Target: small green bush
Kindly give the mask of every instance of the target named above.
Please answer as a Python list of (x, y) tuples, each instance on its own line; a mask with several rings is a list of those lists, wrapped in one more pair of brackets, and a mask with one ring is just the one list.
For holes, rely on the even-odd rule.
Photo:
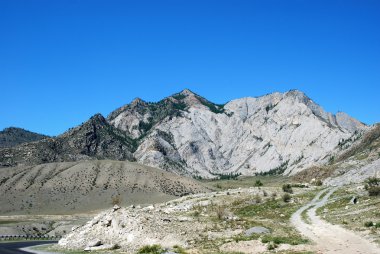
[(285, 193), (282, 197), (282, 200), (287, 203), (290, 202), (291, 198), (291, 195), (289, 193)]
[(264, 185), (263, 184), (260, 180), (256, 180), (255, 185), (256, 187), (260, 187)]
[(370, 227), (374, 226), (373, 222), (372, 221), (368, 221), (364, 223), (365, 228), (366, 227)]
[(304, 244), (308, 242), (308, 240), (300, 237), (288, 236), (278, 236), (266, 235), (261, 238), (262, 243), (273, 243), (277, 245), (282, 244), (286, 244), (295, 245)]
[(273, 250), (277, 248), (279, 246), (275, 243), (272, 242), (267, 245), (267, 250)]
[(369, 196), (380, 196), (380, 186), (376, 186), (378, 187), (370, 187), (368, 188), (368, 192)]
[(180, 254), (187, 254), (187, 253), (184, 248), (180, 247), (182, 246), (175, 245), (174, 247), (173, 245), (173, 249), (175, 253)]
[(292, 186), (289, 184), (284, 184), (282, 187), (283, 191), (287, 193), (293, 193)]
[(366, 179), (366, 183), (365, 188), (368, 192), (369, 196), (380, 196), (380, 178), (373, 177), (369, 177), (371, 178)]
[(160, 245), (154, 244), (156, 245), (147, 245), (140, 248), (137, 253), (140, 254), (161, 254), (165, 251)]

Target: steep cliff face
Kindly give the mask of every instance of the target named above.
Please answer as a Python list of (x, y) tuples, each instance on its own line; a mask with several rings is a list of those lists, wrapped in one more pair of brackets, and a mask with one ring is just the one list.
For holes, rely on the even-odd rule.
[[(339, 142), (352, 136), (354, 132), (365, 130), (366, 126), (345, 114), (340, 113), (336, 116), (330, 113), (326, 112), (303, 93), (296, 90), (285, 93), (276, 93), (256, 98), (245, 98), (234, 100), (224, 105), (216, 105), (197, 95), (187, 89), (157, 103), (149, 104), (140, 101), (136, 101), (112, 113), (108, 119), (113, 126), (130, 133), (134, 130), (133, 137), (139, 139), (139, 144), (134, 155), (139, 162), (169, 170), (205, 177), (212, 177), (219, 174), (239, 173), (249, 175), (257, 173), (294, 173), (312, 165), (328, 161), (331, 153), (335, 151)], [(139, 130), (139, 126), (149, 126), (143, 131)], [(154, 112), (160, 112), (158, 119)], [(175, 108), (175, 115), (170, 109)], [(172, 108), (166, 105), (177, 105)], [(140, 114), (135, 114), (138, 108)]]

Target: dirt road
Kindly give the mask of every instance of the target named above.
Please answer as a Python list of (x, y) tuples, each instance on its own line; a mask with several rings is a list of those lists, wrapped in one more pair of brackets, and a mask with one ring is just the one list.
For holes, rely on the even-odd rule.
[[(326, 254), (332, 253), (336, 254), (338, 253), (351, 254), (380, 254), (380, 248), (374, 244), (356, 234), (337, 225), (330, 224), (320, 218), (316, 214), (316, 210), (326, 204), (329, 198), (337, 189), (336, 187), (323, 190), (317, 194), (315, 198), (311, 202), (297, 210), (291, 217), (291, 223), (305, 236), (312, 240), (315, 244), (315, 252)], [(301, 215), (305, 210), (309, 210), (307, 212), (308, 224), (303, 220)], [(324, 193), (325, 195), (321, 198)]]

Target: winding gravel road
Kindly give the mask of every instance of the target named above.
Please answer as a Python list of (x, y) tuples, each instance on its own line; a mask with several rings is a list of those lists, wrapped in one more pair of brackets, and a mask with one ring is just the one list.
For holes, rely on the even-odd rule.
[[(337, 225), (333, 225), (326, 222), (316, 215), (316, 210), (326, 204), (329, 198), (339, 187), (333, 187), (335, 188), (330, 188), (320, 191), (311, 202), (302, 207), (293, 214), (291, 218), (291, 222), (297, 229), (300, 233), (312, 240), (315, 244), (315, 252), (326, 254), (332, 253), (336, 254), (338, 253), (351, 254), (380, 254), (380, 248), (366, 239), (356, 234)], [(307, 209), (307, 215), (310, 225), (303, 220), (301, 214)], [(326, 194), (321, 198), (322, 194)]]

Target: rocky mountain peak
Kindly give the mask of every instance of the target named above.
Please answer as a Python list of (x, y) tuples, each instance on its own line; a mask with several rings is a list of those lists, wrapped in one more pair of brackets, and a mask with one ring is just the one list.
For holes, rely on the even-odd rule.
[(91, 117), (88, 121), (88, 122), (92, 122), (96, 123), (94, 122), (101, 123), (106, 123), (107, 121), (102, 114), (98, 113), (97, 113)]
[(130, 104), (131, 107), (135, 107), (141, 105), (145, 105), (146, 103), (145, 101), (140, 98), (138, 98), (138, 97), (134, 99)]
[(196, 94), (189, 89), (185, 88), (187, 89), (182, 90), (179, 94), (181, 94), (187, 96), (195, 96)]
[(175, 103), (183, 103), (186, 107), (190, 107), (202, 105), (201, 100), (202, 97), (201, 97), (190, 90), (189, 89), (185, 89), (180, 92), (168, 97), (169, 100)]
[(299, 90), (295, 89), (293, 90), (289, 90), (289, 91), (284, 93), (284, 97), (290, 97), (295, 99), (302, 103), (308, 104), (311, 100), (312, 101), (305, 93)]
[(74, 128), (70, 129), (66, 132), (59, 136), (67, 136), (74, 135), (72, 134), (79, 132), (77, 131), (89, 130), (93, 130), (101, 128), (104, 126), (108, 125), (108, 123), (106, 119), (104, 118), (102, 114), (98, 113), (90, 117), (90, 119), (78, 126)]

